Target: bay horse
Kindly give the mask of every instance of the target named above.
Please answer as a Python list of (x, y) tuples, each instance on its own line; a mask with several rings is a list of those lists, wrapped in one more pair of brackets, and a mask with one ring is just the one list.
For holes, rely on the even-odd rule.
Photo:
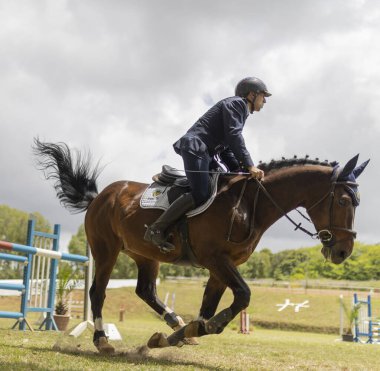
[[(136, 262), (138, 269), (137, 295), (159, 314), (174, 331), (171, 335), (156, 333), (148, 340), (148, 347), (182, 346), (189, 339), (211, 334), (219, 334), (234, 317), (250, 304), (250, 290), (236, 267), (247, 261), (265, 231), (282, 216), (288, 217), (287, 213), (298, 207), (305, 208), (317, 232), (313, 234), (291, 220), (296, 227), (319, 239), (323, 246), (321, 252), (325, 258), (336, 264), (342, 263), (352, 252), (356, 233), (353, 229), (355, 209), (359, 202), (356, 179), (365, 168), (369, 160), (357, 167), (358, 155), (353, 158), (342, 168), (336, 163), (324, 163), (306, 158), (276, 161), (258, 166), (265, 171), (265, 179), (261, 182), (244, 175), (220, 175), (218, 192), (213, 202), (206, 211), (188, 219), (188, 238), (196, 264), (207, 269), (210, 275), (206, 285), (198, 319), (187, 324), (175, 313), (160, 301), (156, 292), (156, 279), (158, 275), (160, 262), (176, 264), (183, 259), (184, 249), (180, 233), (175, 227), (170, 228), (171, 240), (176, 249), (164, 254), (157, 247), (143, 239), (145, 227), (157, 219), (162, 211), (140, 208), (140, 198), (148, 185), (132, 181), (116, 181), (99, 193), (96, 182), (99, 172), (98, 167), (91, 169), (91, 158), (82, 155), (76, 150), (76, 158), (65, 143), (44, 143), (35, 138), (34, 150), (47, 179), (54, 179), (57, 196), (65, 207), (75, 212), (87, 210), (85, 217), (85, 230), (95, 263), (95, 274), (90, 291), (91, 306), (95, 328), (93, 341), (100, 353), (111, 353), (115, 350), (108, 342), (103, 327), (102, 312), (107, 284), (119, 253), (124, 252)], [(221, 298), (227, 287), (233, 291), (233, 301), (230, 306), (215, 314)]]

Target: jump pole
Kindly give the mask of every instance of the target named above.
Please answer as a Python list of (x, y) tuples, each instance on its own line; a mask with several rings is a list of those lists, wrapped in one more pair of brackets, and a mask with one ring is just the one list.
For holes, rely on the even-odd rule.
[[(59, 243), (60, 225), (54, 225), (54, 234), (35, 231), (35, 221), (31, 219), (28, 223), (27, 245), (18, 244), (4, 241), (0, 241), (0, 249), (12, 252), (18, 252), (28, 255), (25, 257), (1, 253), (0, 258), (24, 263), (23, 280), (23, 284), (0, 284), (0, 288), (21, 291), (21, 299), (20, 312), (12, 312), (0, 311), (0, 318), (13, 318), (18, 320), (12, 328), (15, 328), (18, 324), (20, 330), (25, 330), (27, 325), (32, 332), (34, 330), (26, 318), (28, 312), (37, 312), (46, 313), (46, 317), (39, 328), (45, 325), (45, 330), (58, 330), (53, 317), (56, 288), (56, 281), (58, 261), (63, 260), (77, 262), (88, 265), (88, 257), (74, 254), (62, 253), (58, 251)], [(28, 306), (28, 302), (31, 291), (30, 283), (31, 279), (32, 261), (34, 256), (42, 256), (51, 259), (49, 281), (49, 287), (47, 301), (44, 305), (40, 304), (40, 307)], [(35, 237), (47, 238), (52, 240), (52, 250), (45, 249), (31, 246)]]

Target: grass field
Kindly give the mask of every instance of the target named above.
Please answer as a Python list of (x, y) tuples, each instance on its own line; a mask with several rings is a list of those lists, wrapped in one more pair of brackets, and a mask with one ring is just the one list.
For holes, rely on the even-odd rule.
[[(380, 351), (380, 346), (337, 342), (338, 334), (322, 334), (288, 331), (270, 330), (258, 328), (255, 323), (268, 321), (275, 327), (294, 324), (307, 326), (310, 322), (319, 329), (334, 327), (337, 332), (339, 324), (339, 309), (338, 300), (339, 292), (296, 289), (292, 290), (254, 287), (249, 311), (253, 324), (250, 335), (238, 334), (237, 319), (221, 334), (200, 338), (200, 345), (161, 349), (148, 350), (144, 346), (151, 335), (157, 331), (170, 333), (170, 329), (136, 296), (131, 288), (108, 290), (105, 308), (105, 321), (115, 323), (123, 337), (123, 342), (114, 342), (118, 353), (113, 357), (99, 356), (92, 345), (90, 330), (77, 339), (53, 332), (34, 331), (34, 333), (9, 330), (13, 320), (0, 320), (0, 370), (124, 370), (128, 369), (149, 370), (203, 370), (229, 369), (238, 370), (322, 370), (380, 370), (377, 357)], [(202, 283), (198, 281), (175, 282), (165, 281), (157, 288), (161, 299), (168, 292), (176, 294), (175, 310), (188, 320), (196, 316), (202, 297)], [(275, 304), (282, 303), (287, 298), (294, 302), (310, 301), (310, 307), (297, 313), (291, 307), (279, 313)], [(18, 302), (17, 298), (0, 298), (0, 307), (5, 310), (17, 309)], [(120, 305), (125, 305), (127, 309), (124, 322), (118, 322)], [(219, 307), (228, 306), (232, 298), (231, 292), (227, 292)], [(380, 303), (375, 294), (374, 308), (380, 309)], [(347, 303), (351, 300), (351, 293), (344, 292)], [(72, 327), (80, 320), (72, 320)]]
[(376, 370), (380, 348), (376, 345), (367, 345), (337, 342), (336, 336), (271, 330), (255, 330), (249, 335), (242, 335), (229, 328), (222, 334), (201, 338), (199, 346), (185, 346), (181, 348), (172, 348), (148, 350), (142, 347), (154, 331), (167, 331), (166, 326), (152, 319), (131, 319), (117, 325), (123, 336), (123, 343), (114, 343), (117, 349), (117, 354), (111, 357), (99, 356), (91, 345), (91, 332), (83, 334), (78, 340), (51, 332), (22, 332), (7, 330), (0, 330), (0, 369), (7, 370), (123, 370), (129, 369), (148, 370), (215, 370), (219, 369), (248, 370)]

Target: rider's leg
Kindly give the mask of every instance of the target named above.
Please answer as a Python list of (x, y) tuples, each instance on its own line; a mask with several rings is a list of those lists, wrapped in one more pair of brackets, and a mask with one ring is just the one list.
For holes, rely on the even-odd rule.
[[(209, 166), (209, 161), (206, 159), (200, 158), (182, 150), (181, 154), (183, 158), (187, 176), (189, 180), (192, 191), (191, 193), (186, 193), (173, 202), (165, 212), (150, 226), (148, 228), (144, 236), (144, 239), (153, 243), (158, 246), (164, 247), (168, 250), (174, 249), (173, 245), (166, 241), (166, 236), (165, 232), (167, 228), (180, 218), (184, 214), (207, 200), (209, 193), (209, 176), (208, 172)], [(193, 170), (190, 172), (186, 170)]]
[(189, 181), (192, 194), (195, 202), (195, 206), (197, 207), (206, 202), (209, 197), (210, 193), (210, 185), (209, 168), (211, 159), (207, 157), (203, 158), (198, 157), (190, 153), (185, 151), (181, 151), (181, 155), (183, 159), (186, 175)]
[(166, 241), (166, 237), (165, 232), (169, 226), (173, 224), (176, 221), (184, 214), (195, 206), (193, 197), (191, 193), (187, 193), (182, 195), (170, 205), (168, 209), (150, 226), (148, 228), (145, 233), (144, 238), (147, 241), (149, 241), (158, 246), (164, 247), (168, 250), (174, 249), (173, 245)]

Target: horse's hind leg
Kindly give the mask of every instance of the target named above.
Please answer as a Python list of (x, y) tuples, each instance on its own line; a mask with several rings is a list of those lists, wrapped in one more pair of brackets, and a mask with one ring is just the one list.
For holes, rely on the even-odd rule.
[[(156, 261), (144, 258), (140, 256), (129, 254), (136, 262), (138, 269), (138, 278), (136, 290), (136, 294), (162, 317), (166, 321), (167, 325), (175, 331), (186, 325), (181, 317), (163, 303), (157, 296), (156, 284), (159, 268), (159, 263)], [(184, 339), (185, 344), (198, 344), (195, 339)]]
[[(106, 295), (105, 293), (108, 282), (120, 250), (119, 248), (107, 249), (105, 244), (97, 242), (91, 245), (95, 263), (95, 274), (93, 283), (90, 289), (90, 293), (91, 307), (93, 315), (95, 331), (94, 332), (93, 343), (101, 353), (113, 353), (114, 349), (108, 342), (103, 326), (102, 311), (103, 306)], [(112, 246), (109, 243), (108, 246)]]

